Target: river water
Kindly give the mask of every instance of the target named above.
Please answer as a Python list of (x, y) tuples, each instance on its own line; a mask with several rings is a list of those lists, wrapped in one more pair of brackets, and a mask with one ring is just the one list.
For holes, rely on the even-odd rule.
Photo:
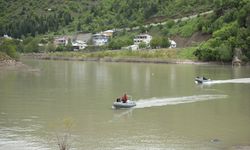
[[(229, 66), (210, 65), (158, 64), (136, 63), (116, 63), (94, 62), (68, 61), (30, 60), (22, 61), (31, 67), (19, 70), (11, 69), (0, 69), (0, 149), (21, 150), (25, 149), (34, 150), (43, 150), (58, 149), (57, 142), (57, 137), (67, 136), (71, 149), (82, 149), (101, 150), (105, 149), (128, 150), (149, 149), (164, 150), (168, 149), (187, 150), (234, 149), (238, 147), (250, 145), (250, 66), (235, 68)], [(136, 108), (119, 110), (112, 109), (112, 102), (126, 92), (133, 97), (137, 104)], [(213, 79), (213, 83), (202, 85), (194, 84), (194, 77), (202, 75)], [(70, 128), (62, 126), (68, 123)], [(70, 130), (68, 135), (65, 128)]]

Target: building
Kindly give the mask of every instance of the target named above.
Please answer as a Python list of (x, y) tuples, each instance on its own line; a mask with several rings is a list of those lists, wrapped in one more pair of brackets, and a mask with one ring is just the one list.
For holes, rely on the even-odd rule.
[(176, 48), (176, 46), (177, 46), (175, 41), (171, 40), (169, 40), (170, 44), (170, 47), (168, 48)]
[(78, 40), (74, 41), (72, 43), (73, 50), (76, 51), (81, 50), (87, 47), (87, 46), (86, 42)]
[(102, 33), (96, 33), (98, 34), (94, 34), (92, 38), (93, 39), (93, 43), (95, 46), (99, 46), (106, 45), (107, 44), (110, 37), (110, 36), (107, 35)]
[(114, 32), (113, 30), (107, 30), (103, 32), (102, 33), (110, 37), (112, 37)]
[(152, 40), (152, 36), (148, 34), (139, 34), (141, 35), (137, 35), (134, 39), (134, 45), (138, 45), (142, 42), (144, 42), (148, 45), (149, 45), (151, 40)]
[(66, 37), (58, 37), (54, 39), (54, 44), (57, 46), (66, 46), (68, 43), (68, 38)]
[(12, 39), (12, 37), (11, 37), (6, 34), (4, 34), (3, 38), (10, 39)]
[(93, 43), (95, 46), (99, 46), (106, 45), (108, 42), (110, 38), (112, 38), (114, 31), (112, 30), (106, 30), (108, 31), (101, 32), (93, 35), (92, 38)]

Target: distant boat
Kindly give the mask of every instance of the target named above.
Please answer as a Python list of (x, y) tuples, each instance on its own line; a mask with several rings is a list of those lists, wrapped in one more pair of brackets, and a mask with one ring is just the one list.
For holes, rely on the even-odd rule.
[(212, 80), (205, 77), (196, 77), (195, 79), (195, 83), (199, 84), (208, 83), (206, 82), (211, 82)]
[(125, 102), (120, 99), (122, 98), (118, 98), (113, 104), (113, 107), (117, 109), (124, 108), (130, 108), (136, 106), (136, 105), (135, 101), (133, 101), (131, 96), (128, 96), (128, 100)]

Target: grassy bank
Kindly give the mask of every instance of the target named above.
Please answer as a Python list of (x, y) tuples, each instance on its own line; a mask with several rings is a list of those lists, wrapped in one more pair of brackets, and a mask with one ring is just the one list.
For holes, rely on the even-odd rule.
[(31, 54), (28, 56), (34, 57), (40, 59), (44, 59), (65, 60), (70, 60), (91, 61), (101, 61), (122, 62), (140, 62), (161, 63), (181, 63), (185, 62), (188, 63), (193, 62), (197, 60), (193, 53), (195, 49), (194, 47), (190, 47), (192, 48), (178, 49), (168, 49), (146, 50), (135, 51), (127, 50), (108, 50), (96, 52), (67, 52), (69, 51), (61, 52), (46, 53), (38, 54)]
[(96, 52), (67, 52), (60, 52), (48, 53), (48, 56), (55, 57), (65, 57), (84, 58), (103, 58), (107, 57), (116, 58), (125, 58), (123, 57), (130, 58), (128, 57), (137, 58), (152, 58), (171, 59), (183, 59), (196, 60), (196, 58), (193, 54), (195, 48), (186, 48), (184, 49), (167, 49), (147, 50), (134, 51), (128, 50), (108, 50)]

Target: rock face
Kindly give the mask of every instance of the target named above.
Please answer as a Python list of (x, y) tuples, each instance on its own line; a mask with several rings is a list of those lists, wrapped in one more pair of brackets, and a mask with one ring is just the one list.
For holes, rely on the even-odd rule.
[(232, 62), (232, 66), (241, 66), (242, 61), (241, 61), (240, 57), (241, 58), (242, 53), (241, 49), (237, 48), (235, 48), (234, 51), (234, 56)]
[(241, 66), (241, 62), (243, 62), (236, 56), (235, 56), (232, 61), (232, 66)]

